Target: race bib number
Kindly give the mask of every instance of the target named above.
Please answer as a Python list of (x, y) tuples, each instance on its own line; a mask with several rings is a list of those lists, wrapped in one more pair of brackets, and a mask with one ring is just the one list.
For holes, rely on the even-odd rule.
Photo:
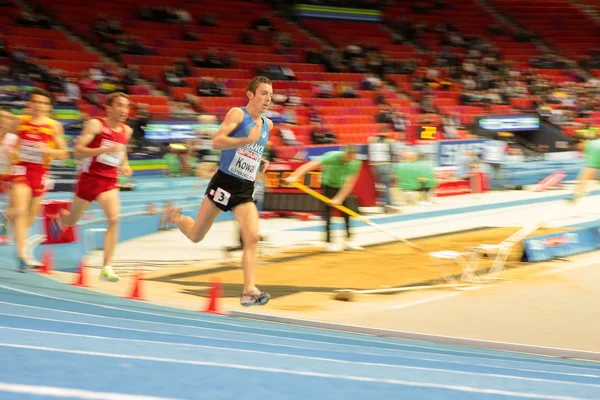
[(21, 162), (26, 162), (34, 164), (43, 164), (45, 157), (44, 153), (40, 150), (41, 143), (25, 140), (23, 140), (19, 148), (19, 154)]
[(231, 195), (230, 193), (220, 188), (217, 188), (214, 192), (213, 197), (213, 201), (222, 205), (227, 206), (229, 202)]
[[(123, 155), (121, 151), (117, 153), (104, 153), (98, 156), (97, 156), (96, 160), (100, 163), (114, 167), (118, 167), (118, 166), (122, 165), (123, 159)], [(101, 147), (108, 147), (113, 146), (119, 144), (119, 143), (104, 139), (103, 139), (101, 143)]]
[(229, 171), (233, 174), (240, 177), (251, 181), (255, 180), (261, 161), (261, 155), (258, 153), (245, 147), (240, 147), (237, 151), (229, 167)]
[(15, 165), (16, 166), (12, 166), (10, 171), (12, 176), (22, 176), (26, 175), (26, 168), (25, 166)]

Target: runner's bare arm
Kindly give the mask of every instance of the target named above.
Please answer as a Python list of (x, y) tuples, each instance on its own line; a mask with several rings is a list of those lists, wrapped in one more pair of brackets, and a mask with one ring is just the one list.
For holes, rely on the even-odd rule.
[[(122, 150), (123, 152), (123, 160), (122, 167), (129, 167), (128, 154), (128, 146), (124, 145)], [(127, 143), (129, 143), (129, 141), (132, 135), (133, 131), (132, 127), (126, 126), (126, 131)]]
[(217, 150), (224, 150), (236, 148), (251, 143), (253, 138), (249, 137), (239, 138), (228, 137), (242, 122), (244, 117), (244, 113), (241, 109), (236, 107), (231, 109), (227, 114), (224, 120), (216, 134), (213, 143), (213, 148)]
[[(11, 164), (17, 164), (19, 161), (19, 155), (18, 151), (20, 144), (20, 137), (18, 137), (13, 147), (7, 150), (7, 154)], [(8, 132), (18, 135), (18, 129), (22, 121), (21, 117), (15, 119), (10, 128)]]
[[(120, 168), (121, 171), (124, 176), (129, 177), (132, 175), (132, 170), (129, 164), (128, 157), (128, 149), (127, 145), (123, 145), (123, 161)], [(126, 126), (126, 130), (127, 142), (128, 144), (132, 134), (133, 130), (130, 126)]]
[(48, 149), (47, 152), (51, 157), (63, 160), (68, 158), (68, 153), (67, 146), (66, 142), (64, 138), (64, 129), (62, 124), (58, 122), (55, 122), (54, 127), (54, 135), (53, 139), (57, 149)]
[(117, 145), (109, 147), (92, 148), (86, 147), (91, 143), (95, 136), (101, 132), (102, 128), (102, 123), (96, 119), (91, 119), (85, 126), (81, 134), (77, 139), (74, 151), (74, 155), (76, 159), (80, 159), (97, 156), (98, 155), (109, 152), (116, 152), (120, 151), (119, 146)]

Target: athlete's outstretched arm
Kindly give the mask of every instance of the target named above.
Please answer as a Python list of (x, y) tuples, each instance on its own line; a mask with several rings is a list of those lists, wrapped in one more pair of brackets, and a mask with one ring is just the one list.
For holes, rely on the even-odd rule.
[(311, 171), (316, 168), (320, 165), (320, 160), (315, 160), (317, 161), (312, 161), (304, 164), (286, 178), (285, 179), (284, 181), (288, 184), (294, 183), (297, 179), (303, 177), (307, 172)]
[(213, 143), (213, 148), (217, 150), (224, 150), (236, 148), (256, 142), (260, 137), (260, 130), (261, 126), (259, 125), (252, 129), (248, 137), (237, 138), (229, 137), (230, 134), (242, 123), (244, 116), (243, 111), (239, 108), (232, 108), (227, 114), (224, 120), (216, 134)]
[(101, 132), (102, 128), (102, 123), (96, 119), (91, 119), (85, 126), (83, 131), (77, 139), (74, 151), (74, 155), (76, 159), (81, 159), (91, 157), (110, 152), (118, 152), (121, 150), (120, 145), (111, 146), (109, 147), (92, 148), (86, 147), (91, 143), (95, 136)]

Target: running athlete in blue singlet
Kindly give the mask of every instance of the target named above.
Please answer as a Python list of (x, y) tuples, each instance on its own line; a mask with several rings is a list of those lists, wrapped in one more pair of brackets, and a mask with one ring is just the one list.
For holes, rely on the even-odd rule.
[(267, 77), (257, 76), (249, 82), (246, 93), (248, 100), (247, 107), (233, 108), (228, 112), (213, 141), (213, 148), (221, 151), (219, 167), (209, 184), (195, 220), (187, 216), (179, 218), (178, 223), (179, 229), (192, 241), (198, 243), (203, 239), (220, 213), (224, 211), (232, 211), (240, 226), (244, 245), (242, 263), (244, 274), (244, 287), (240, 302), (243, 306), (264, 305), (269, 301), (270, 295), (257, 289), (255, 283), (259, 238), (259, 215), (254, 200), (255, 181), (261, 166), (262, 157), (273, 123), (263, 115), (269, 107), (273, 92), (271, 82)]

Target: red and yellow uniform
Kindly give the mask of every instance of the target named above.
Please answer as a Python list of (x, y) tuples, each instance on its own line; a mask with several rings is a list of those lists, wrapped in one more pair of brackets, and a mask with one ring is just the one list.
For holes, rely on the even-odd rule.
[(15, 135), (18, 135), (17, 152), (18, 160), (11, 169), (12, 177), (12, 181), (17, 184), (25, 184), (32, 189), (32, 197), (40, 197), (45, 191), (45, 178), (51, 161), (51, 157), (44, 153), (42, 148), (48, 146), (52, 148), (56, 148), (56, 144), (54, 140), (55, 126), (56, 122), (49, 118), (45, 118), (41, 124), (35, 124), (31, 122), (31, 117), (27, 116), (22, 118)]

